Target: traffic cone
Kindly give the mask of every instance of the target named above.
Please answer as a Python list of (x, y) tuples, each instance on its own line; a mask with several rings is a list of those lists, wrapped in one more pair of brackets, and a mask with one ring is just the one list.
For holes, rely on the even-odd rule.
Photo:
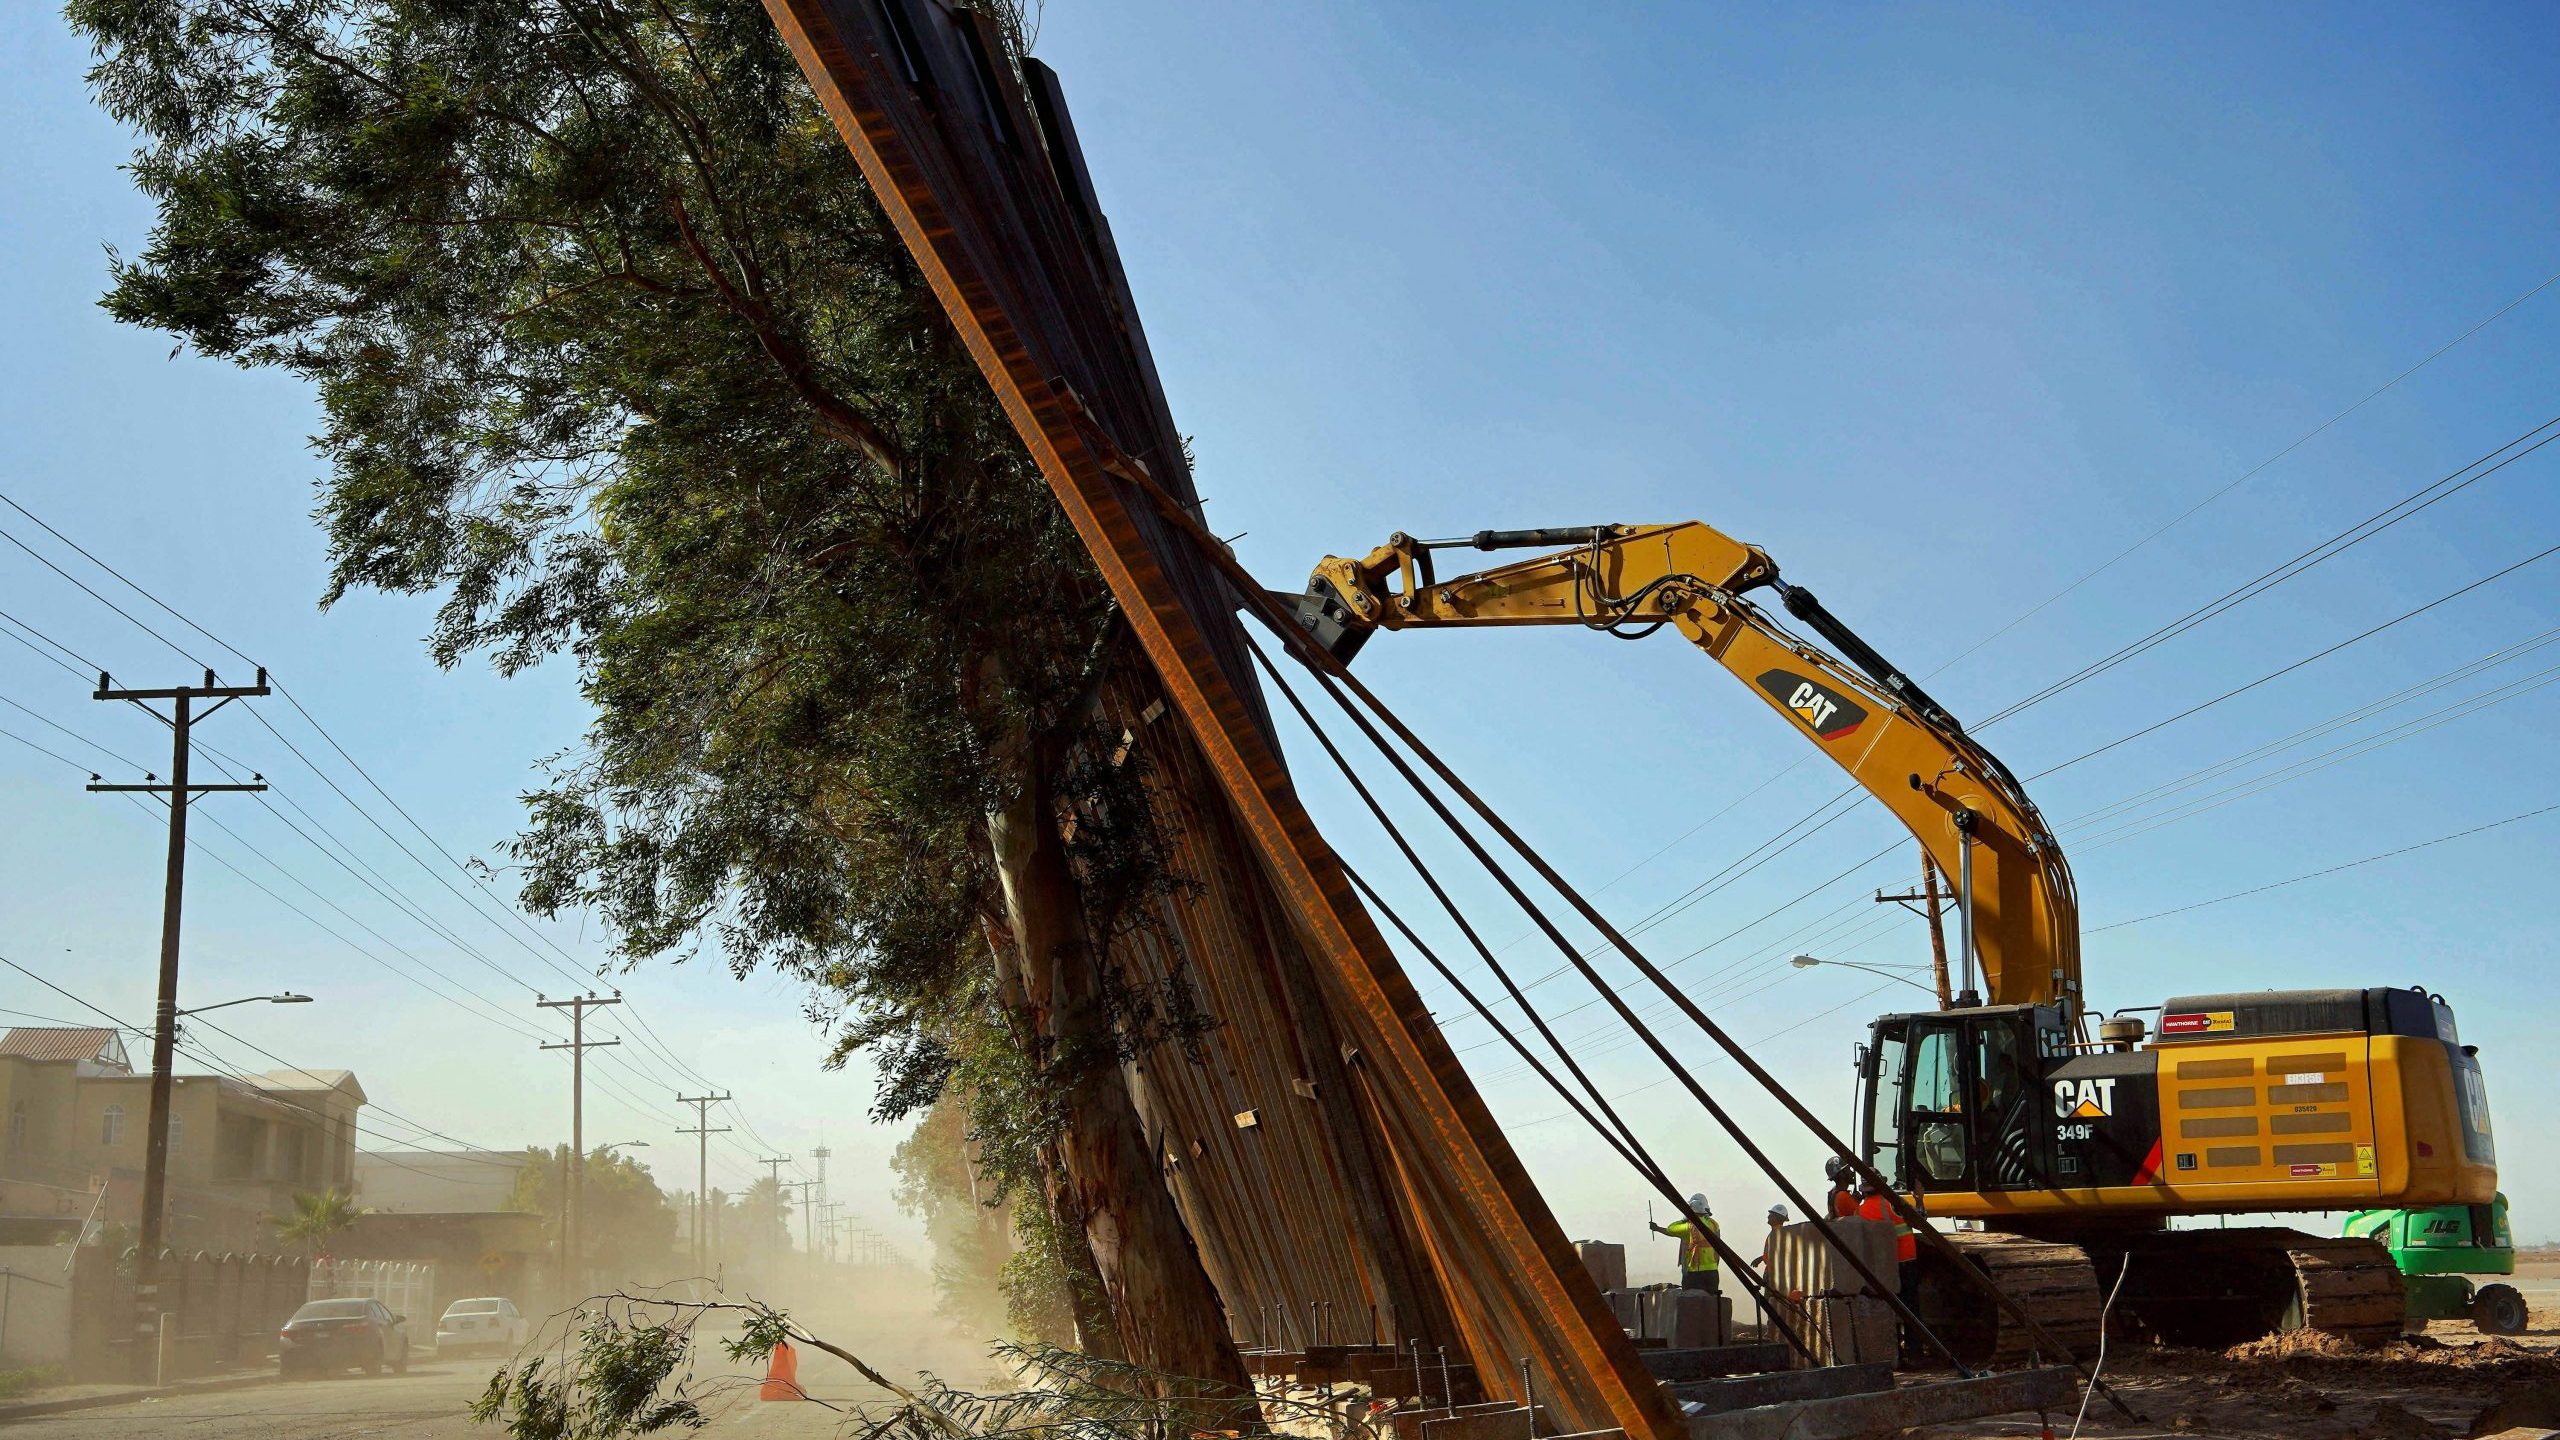
[(805, 1394), (796, 1382), (796, 1353), (793, 1347), (786, 1341), (777, 1343), (770, 1354), (767, 1375), (759, 1389), (759, 1399), (765, 1401), (806, 1399)]

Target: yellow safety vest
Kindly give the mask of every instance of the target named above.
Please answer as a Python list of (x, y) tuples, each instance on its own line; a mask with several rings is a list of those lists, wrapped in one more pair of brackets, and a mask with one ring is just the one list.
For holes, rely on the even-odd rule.
[(1720, 1223), (1711, 1217), (1703, 1218), (1704, 1233), (1694, 1232), (1688, 1220), (1675, 1221), (1663, 1227), (1664, 1232), (1682, 1240), (1681, 1268), (1685, 1271), (1715, 1271), (1719, 1269), (1719, 1255), (1708, 1239), (1709, 1235), (1720, 1235)]

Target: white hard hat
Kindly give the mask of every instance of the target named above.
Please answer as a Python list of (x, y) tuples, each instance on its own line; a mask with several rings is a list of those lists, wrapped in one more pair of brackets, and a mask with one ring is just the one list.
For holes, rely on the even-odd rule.
[(1790, 1217), (1790, 1213), (1785, 1205), (1779, 1204), (1771, 1206), (1767, 1213), (1767, 1217), (1771, 1222), (1781, 1224), (1786, 1223)]
[(1706, 1196), (1702, 1193), (1693, 1193), (1688, 1199), (1687, 1204), (1690, 1209), (1702, 1217), (1711, 1213), (1711, 1208)]

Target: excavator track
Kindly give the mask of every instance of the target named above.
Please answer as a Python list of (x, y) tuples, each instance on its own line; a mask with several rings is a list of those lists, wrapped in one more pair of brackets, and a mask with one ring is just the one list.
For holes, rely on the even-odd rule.
[[(1975, 1263), (2049, 1335), (2081, 1359), (2094, 1355), (2098, 1345), (2102, 1299), (2090, 1255), (2079, 1246), (2001, 1233), (1956, 1232), (1945, 1238)], [(1968, 1365), (2017, 1366), (2036, 1361), (2047, 1364), (2062, 1362), (2023, 1325), (1943, 1259), (1923, 1252), (1916, 1309)]]
[(2294, 1304), (2288, 1307), (2283, 1328), (2321, 1331), (2363, 1345), (2379, 1345), (2399, 1338), (2406, 1319), (2404, 1284), (2388, 1250), (2372, 1239), (2299, 1237), (2288, 1239), (2285, 1254), (2291, 1263), (2297, 1289)]
[(2112, 1324), (2124, 1333), (2143, 1335), (2174, 1345), (2219, 1349), (2276, 1333), (2315, 1329), (2364, 1346), (2396, 1339), (2406, 1314), (2402, 1282), (2386, 1248), (2368, 1239), (2315, 1236), (2291, 1229), (2254, 1227), (2154, 1232), (2134, 1239), (2100, 1257), (2100, 1274), (2125, 1264), (2127, 1284)]

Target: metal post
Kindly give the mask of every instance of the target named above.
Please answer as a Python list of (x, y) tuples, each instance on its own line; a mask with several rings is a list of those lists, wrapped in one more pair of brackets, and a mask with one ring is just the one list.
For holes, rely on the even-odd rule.
[(1958, 894), (1962, 988), (1956, 998), (1958, 1004), (1966, 1006), (1979, 1005), (1980, 997), (1974, 983), (1976, 956), (1974, 873), (1973, 849), (1976, 813), (1968, 808), (1955, 812), (1954, 821), (1960, 835)]
[[(134, 1284), (136, 1358), (132, 1367), (137, 1378), (148, 1379), (156, 1370), (156, 1358), (146, 1363), (146, 1346), (156, 1351), (160, 1326), (159, 1272), (167, 1205), (167, 1129), (172, 1097), (187, 818), (192, 795), (203, 792), (254, 792), (266, 789), (261, 776), (248, 783), (196, 784), (191, 781), (191, 726), (236, 699), (270, 694), (263, 668), (253, 686), (220, 686), (209, 669), (202, 685), (141, 689), (112, 687), (111, 677), (102, 671), (93, 699), (133, 702), (170, 726), (173, 738), (170, 780), (164, 785), (151, 776), (142, 784), (104, 782), (94, 775), (86, 788), (93, 793), (147, 793), (165, 796), (169, 815), (162, 926), (154, 1020), (144, 1177)], [(172, 714), (163, 716), (146, 702), (159, 698), (172, 702)], [(199, 698), (216, 701), (199, 715), (192, 707)]]

